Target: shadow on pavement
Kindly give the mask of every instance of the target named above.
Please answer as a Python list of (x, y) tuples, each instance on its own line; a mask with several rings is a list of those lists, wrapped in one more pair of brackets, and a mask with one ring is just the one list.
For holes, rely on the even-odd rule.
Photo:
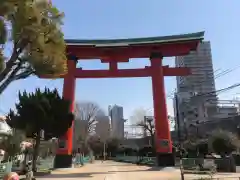
[(170, 171), (175, 169), (177, 168), (173, 168), (159, 167), (151, 167), (147, 169), (137, 170), (132, 170), (118, 171), (107, 171), (112, 173), (117, 172), (137, 172), (152, 171), (158, 171), (167, 170), (165, 171), (169, 170)]
[(130, 164), (101, 164), (101, 166), (136, 166), (136, 164), (132, 164), (128, 163)]
[(53, 174), (45, 176), (41, 176), (41, 179), (47, 178), (45, 179), (58, 178), (76, 178), (74, 177), (81, 178), (88, 178), (93, 176), (91, 175), (98, 174), (103, 174), (103, 175), (107, 174), (111, 174), (112, 173), (102, 172), (94, 172), (86, 173), (80, 172), (82, 173), (77, 173), (61, 174)]

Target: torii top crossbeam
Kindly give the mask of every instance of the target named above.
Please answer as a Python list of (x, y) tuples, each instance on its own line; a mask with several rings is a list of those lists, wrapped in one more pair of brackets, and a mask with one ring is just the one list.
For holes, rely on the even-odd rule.
[[(169, 36), (155, 37), (143, 38), (123, 39), (101, 40), (75, 40), (66, 39), (67, 49), (67, 54), (70, 56), (74, 56), (75, 60), (80, 60), (82, 59), (87, 60), (96, 59), (100, 59), (102, 63), (109, 63), (109, 70), (84, 70), (81, 68), (76, 68), (73, 73), (76, 78), (99, 78), (140, 77), (146, 77), (151, 76), (152, 70), (148, 67), (136, 69), (118, 69), (117, 62), (129, 62), (129, 58), (150, 58), (153, 53), (160, 53), (162, 57), (166, 57), (186, 55), (192, 50), (196, 50), (199, 42), (203, 40), (204, 32), (197, 32), (197, 33)], [(182, 76), (190, 74), (190, 70), (186, 68), (170, 68), (167, 66), (162, 66), (164, 76)], [(41, 76), (41, 78), (51, 78), (51, 76)], [(69, 57), (70, 60), (73, 57)], [(58, 78), (65, 77), (62, 76)]]
[[(150, 58), (153, 53), (160, 53), (162, 57), (179, 56), (188, 54), (191, 50), (195, 50), (198, 44), (203, 38), (205, 32), (200, 32), (196, 33), (170, 36), (155, 37), (145, 38), (123, 39), (101, 40), (66, 40), (67, 48), (67, 55), (74, 55), (76, 60), (81, 59), (87, 60), (96, 59), (100, 59), (102, 63), (109, 63), (109, 70), (84, 70), (80, 68), (76, 68), (73, 73), (76, 78), (99, 78), (140, 77), (146, 77), (151, 76), (152, 70), (148, 67), (136, 69), (118, 69), (117, 62), (129, 62), (129, 58)], [(170, 68), (167, 66), (162, 66), (164, 76), (182, 76), (190, 74), (190, 70), (186, 68)]]
[(156, 37), (142, 38), (124, 39), (102, 40), (74, 40), (66, 39), (67, 49), (67, 53), (76, 55), (80, 59), (100, 59), (104, 62), (109, 62), (111, 57), (111, 61), (128, 62), (128, 58), (149, 58), (152, 52), (161, 52), (162, 56), (165, 57), (178, 56), (185, 55), (191, 50), (195, 50), (198, 44), (203, 38), (205, 32), (199, 32), (197, 33), (168, 36)]

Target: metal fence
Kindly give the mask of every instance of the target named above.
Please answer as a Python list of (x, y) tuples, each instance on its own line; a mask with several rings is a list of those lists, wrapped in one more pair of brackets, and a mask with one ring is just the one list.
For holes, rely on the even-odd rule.
[(207, 159), (201, 158), (183, 158), (180, 164), (183, 169), (186, 170), (204, 171), (208, 171), (217, 172), (215, 171), (222, 172), (236, 172), (236, 168), (235, 164), (234, 159), (230, 158), (205, 158)]
[(1, 163), (0, 166), (0, 178), (1, 178), (6, 174), (11, 172), (12, 168), (12, 162), (7, 162), (5, 163)]
[(240, 180), (240, 173), (236, 173), (236, 167), (231, 158), (217, 158), (213, 159), (193, 158), (183, 158), (180, 162), (180, 167), (181, 171), (185, 178), (186, 179), (206, 179), (225, 180), (223, 179), (230, 180)]
[(53, 155), (52, 157), (48, 157), (43, 159), (41, 158), (38, 160), (37, 165), (37, 169), (41, 171), (49, 170), (53, 169), (54, 164), (54, 160), (55, 158)]
[[(176, 161), (176, 166), (180, 167), (183, 171), (183, 173), (187, 180), (190, 179), (196, 179), (194, 180), (201, 179), (213, 179), (220, 180), (224, 179), (231, 180), (240, 180), (240, 173), (230, 173), (234, 171), (234, 169), (231, 169), (231, 160), (227, 158), (206, 159), (200, 158), (183, 158), (180, 162), (177, 158)], [(156, 161), (156, 157), (148, 157), (126, 156), (118, 156), (116, 157), (112, 157), (111, 159), (116, 161), (132, 163), (148, 165), (155, 165)], [(216, 171), (220, 171), (222, 173), (220, 173)], [(228, 172), (229, 173), (224, 173), (224, 172)]]
[(216, 176), (217, 177), (213, 176), (214, 177), (208, 176), (201, 176), (198, 175), (194, 176), (185, 176), (185, 180), (240, 180), (240, 177), (236, 176), (229, 177), (228, 175)]

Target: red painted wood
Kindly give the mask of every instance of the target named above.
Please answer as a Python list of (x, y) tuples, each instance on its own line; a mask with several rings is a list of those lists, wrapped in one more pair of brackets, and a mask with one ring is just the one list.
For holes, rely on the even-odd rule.
[[(151, 53), (154, 52), (161, 52), (163, 56), (164, 57), (168, 57), (185, 55), (189, 53), (189, 51), (196, 49), (198, 42), (196, 41), (191, 41), (189, 42), (184, 43), (168, 44), (163, 44), (155, 45), (157, 44), (147, 45), (143, 45), (124, 47), (115, 47), (109, 48), (103, 47), (81, 46), (71, 45), (67, 46), (67, 53), (71, 53), (76, 55), (79, 59), (109, 59), (109, 57), (116, 57), (119, 59), (140, 58), (149, 58)], [(116, 59), (112, 59), (112, 61), (116, 61)]]
[(163, 75), (166, 76), (186, 76), (191, 74), (191, 69), (186, 67), (165, 67), (167, 66), (163, 67)]
[[(111, 64), (112, 70), (83, 70), (77, 67), (74, 74), (75, 78), (122, 78), (141, 77), (147, 77), (151, 76), (151, 71), (150, 67), (143, 68), (139, 69), (116, 69), (116, 64), (112, 63), (112, 67)], [(171, 68), (164, 66), (163, 67), (163, 75), (166, 76), (184, 76), (192, 74), (190, 68), (186, 68), (180, 67), (182, 68), (174, 67), (176, 68)], [(46, 75), (42, 76), (39, 78), (46, 79), (52, 79), (52, 76)], [(59, 77), (59, 78), (63, 78), (67, 75)]]
[[(159, 68), (159, 66), (162, 66), (162, 59), (160, 58), (153, 58), (150, 60), (151, 64), (152, 85), (153, 99), (154, 114), (155, 126), (155, 136), (156, 140), (155, 143), (156, 147), (156, 151), (160, 153), (172, 153), (172, 142), (170, 132), (170, 128), (168, 118), (166, 100), (164, 82), (163, 68)], [(169, 143), (167, 145), (163, 146), (164, 142), (165, 142)]]
[(101, 62), (104, 63), (110, 63), (111, 61), (118, 62), (123, 62), (121, 63), (125, 62), (129, 62), (129, 58), (122, 58), (111, 56), (101, 59)]
[[(76, 67), (76, 61), (72, 60), (68, 60), (68, 74), (65, 76), (63, 86), (63, 97), (71, 102), (70, 108), (70, 112), (74, 112), (75, 94), (75, 87), (76, 79), (74, 75), (74, 74)], [(72, 147), (73, 129), (73, 124), (72, 127), (68, 129), (67, 133), (62, 137), (58, 139), (61, 141), (65, 141), (66, 143), (66, 148), (62, 149), (57, 149), (57, 154), (66, 154), (71, 155), (72, 153)]]
[(146, 69), (123, 69), (115, 71), (107, 70), (86, 70), (76, 69), (75, 77), (78, 78), (118, 78), (123, 77), (121, 78), (140, 77), (145, 77), (150, 76), (150, 70)]

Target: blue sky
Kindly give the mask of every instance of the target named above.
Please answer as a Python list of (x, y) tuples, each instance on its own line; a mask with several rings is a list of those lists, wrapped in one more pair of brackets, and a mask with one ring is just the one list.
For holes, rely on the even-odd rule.
[[(81, 39), (106, 38), (128, 38), (139, 37), (158, 36), (205, 31), (205, 40), (211, 40), (214, 69), (219, 69), (223, 70), (230, 69), (240, 65), (239, 56), (240, 28), (240, 13), (239, 9), (240, 5), (240, 0), (233, 0), (229, 1), (225, 0), (203, 0), (199, 1), (195, 0), (97, 0), (73, 0), (69, 1), (61, 0), (52, 0), (60, 10), (65, 12), (65, 22), (63, 29), (66, 38)], [(152, 95), (151, 82), (149, 78), (133, 78), (129, 79), (77, 79), (76, 96), (76, 101), (92, 101), (97, 103), (106, 110), (109, 104), (118, 104), (124, 106), (124, 112), (126, 119), (130, 116), (134, 109), (141, 107), (152, 109)], [(0, 96), (0, 114), (8, 112), (9, 108), (13, 107), (17, 99), (17, 91), (22, 90), (33, 91), (35, 88), (48, 86), (50, 88), (56, 87), (62, 92), (62, 80), (41, 80), (31, 76), (30, 78), (12, 83), (8, 89)], [(219, 78), (216, 82), (217, 89), (225, 87), (239, 81), (240, 68), (233, 72), (223, 77)], [(86, 69), (106, 69), (107, 65), (101, 64), (98, 60), (90, 62), (82, 62), (79, 65)], [(120, 68), (130, 68), (143, 67), (149, 63), (147, 59), (139, 59), (139, 61), (121, 64)], [(171, 94), (176, 86), (175, 78), (166, 77), (165, 80), (167, 94)], [(237, 88), (227, 93), (221, 94), (221, 98), (228, 99), (236, 96), (240, 88)], [(168, 110), (172, 115), (172, 100), (168, 98)], [(163, 60), (165, 64), (174, 65), (173, 58)]]

